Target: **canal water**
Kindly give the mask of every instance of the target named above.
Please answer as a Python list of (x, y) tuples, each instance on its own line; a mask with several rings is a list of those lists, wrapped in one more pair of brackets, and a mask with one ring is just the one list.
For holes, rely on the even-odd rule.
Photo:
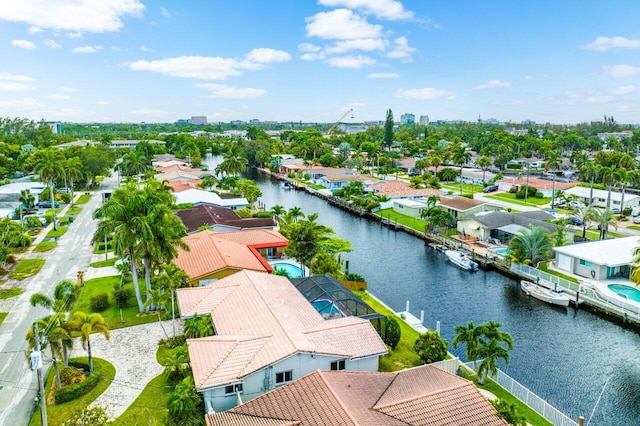
[[(423, 309), (425, 314), (424, 326), (434, 330), (440, 321), (441, 335), (450, 342), (454, 336), (453, 327), (471, 321), (477, 324), (492, 320), (503, 324), (502, 328), (513, 336), (514, 344), (509, 364), (499, 366), (502, 370), (576, 421), (581, 414), (592, 425), (613, 426), (640, 425), (640, 336), (636, 331), (628, 329), (586, 311), (553, 307), (526, 296), (519, 289), (517, 281), (493, 271), (467, 272), (449, 263), (443, 253), (437, 252), (417, 238), (382, 227), (379, 223), (350, 215), (303, 191), (284, 190), (270, 177), (251, 171), (248, 176), (257, 182), (263, 193), (260, 199), (268, 209), (277, 204), (288, 208), (299, 206), (306, 214), (319, 213), (318, 222), (333, 228), (338, 236), (351, 242), (354, 251), (342, 256), (349, 261), (350, 271), (361, 274), (367, 279), (370, 292), (396, 311), (404, 310), (406, 301), (410, 301), (410, 310), (417, 317)], [(464, 360), (464, 348), (449, 348), (452, 353)]]

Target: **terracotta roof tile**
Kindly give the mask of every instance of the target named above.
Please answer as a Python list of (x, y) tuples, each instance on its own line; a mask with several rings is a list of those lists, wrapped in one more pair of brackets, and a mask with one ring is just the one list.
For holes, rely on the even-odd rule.
[[(506, 178), (497, 182), (502, 183), (521, 186), (525, 185), (529, 185), (534, 187), (540, 190), (548, 190), (552, 189), (553, 185), (553, 181), (551, 180), (542, 179), (530, 177), (528, 179), (522, 178), (513, 177), (511, 178)], [(566, 189), (571, 188), (577, 185), (579, 183), (577, 181), (569, 182), (560, 182), (556, 181), (555, 186), (556, 190), (561, 189)]]
[[(294, 426), (301, 425), (301, 422), (260, 417), (255, 416), (229, 412), (222, 412), (220, 413), (216, 413), (215, 421), (215, 425), (220, 426)], [(205, 418), (207, 426), (213, 426), (210, 416), (206, 416)]]
[(202, 181), (198, 179), (199, 180), (185, 181), (176, 180), (167, 183), (172, 189), (173, 187), (173, 192), (177, 193), (182, 192), (186, 190), (193, 189), (199, 189), (198, 184)]
[(187, 228), (187, 233), (191, 233), (196, 232), (201, 226), (207, 226), (222, 225), (240, 230), (244, 229), (259, 228), (271, 228), (275, 227), (275, 221), (271, 218), (242, 218), (238, 216), (236, 212), (228, 208), (211, 205), (203, 204), (195, 207), (176, 211), (177, 216), (180, 218)]
[(402, 181), (389, 180), (387, 181), (383, 181), (370, 185), (370, 188), (373, 188), (375, 193), (378, 194), (390, 197), (418, 197), (416, 196), (428, 197), (434, 195), (438, 196), (444, 194), (444, 192), (436, 189), (426, 188), (419, 189), (411, 188), (409, 183)]
[(439, 205), (455, 210), (460, 211), (465, 211), (475, 207), (480, 206), (487, 203), (483, 201), (479, 200), (470, 199), (465, 197), (455, 196), (440, 197), (439, 201)]

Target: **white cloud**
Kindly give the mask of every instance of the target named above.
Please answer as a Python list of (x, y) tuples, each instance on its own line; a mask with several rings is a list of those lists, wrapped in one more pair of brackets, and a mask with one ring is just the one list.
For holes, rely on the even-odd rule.
[(630, 39), (623, 37), (597, 37), (596, 40), (589, 44), (582, 46), (585, 49), (600, 51), (605, 51), (616, 48), (633, 49), (640, 49), (640, 39)]
[(298, 49), (304, 52), (315, 53), (313, 52), (318, 52), (323, 49), (322, 48), (322, 47), (314, 45), (310, 43), (302, 43), (298, 45)]
[(358, 69), (365, 65), (372, 65), (376, 63), (376, 60), (367, 56), (361, 55), (356, 56), (352, 56), (336, 57), (329, 59), (325, 62), (334, 67)]
[(32, 90), (34, 87), (28, 84), (17, 82), (10, 82), (6, 83), (4, 82), (0, 82), (0, 91), (25, 91)]
[(194, 87), (206, 89), (210, 92), (208, 96), (213, 98), (236, 99), (244, 99), (260, 97), (267, 93), (267, 90), (252, 88), (237, 88), (225, 85), (217, 84), (198, 84)]
[(66, 100), (70, 98), (70, 97), (66, 95), (56, 94), (52, 94), (45, 97), (48, 99), (61, 100)]
[(79, 90), (77, 89), (65, 86), (60, 86), (59, 88), (58, 86), (58, 90), (68, 92), (76, 92)]
[(166, 8), (162, 7), (161, 10), (161, 14), (165, 17), (170, 17), (170, 13), (169, 12)]
[(613, 95), (624, 95), (633, 93), (636, 89), (636, 86), (632, 85), (627, 85), (629, 86), (623, 86), (613, 89), (612, 92)]
[(614, 78), (623, 78), (632, 76), (640, 74), (640, 67), (628, 65), (618, 65), (608, 66), (602, 66), (603, 73), (610, 76)]
[(246, 59), (252, 62), (263, 63), (282, 62), (286, 62), (291, 59), (291, 55), (287, 52), (279, 50), (268, 48), (257, 48), (252, 50), (246, 55)]
[(54, 40), (47, 40), (43, 43), (48, 47), (54, 49), (59, 49), (63, 47), (62, 45), (58, 43)]
[(50, 0), (23, 0), (19, 1), (0, 1), (0, 19), (16, 22), (22, 22), (42, 28), (51, 28), (59, 30), (81, 31), (97, 33), (122, 30), (123, 25), (121, 18), (126, 16), (141, 17), (145, 6), (138, 0), (103, 0), (95, 1), (57, 0), (53, 6)]
[(102, 46), (98, 45), (94, 46), (85, 46), (79, 47), (72, 49), (72, 52), (77, 53), (95, 53), (102, 50)]
[(390, 58), (397, 59), (401, 59), (406, 60), (410, 58), (410, 54), (416, 50), (409, 46), (407, 38), (403, 36), (404, 37), (399, 37), (395, 39), (392, 47), (390, 52), (386, 56)]
[(385, 40), (378, 38), (364, 38), (366, 39), (346, 40), (342, 40), (337, 42), (332, 46), (330, 46), (325, 49), (327, 53), (342, 53), (354, 50), (372, 51), (377, 50), (384, 50), (386, 46)]
[(43, 32), (44, 30), (36, 26), (31, 26), (28, 31), (29, 31), (30, 34), (33, 34)]
[(476, 89), (480, 90), (495, 89), (507, 87), (511, 87), (511, 83), (502, 81), (500, 80), (489, 80), (489, 81), (483, 84), (476, 86)]
[(306, 28), (308, 37), (318, 37), (324, 39), (331, 39), (350, 40), (368, 38), (377, 38), (380, 34), (383, 27), (380, 25), (374, 25), (367, 23), (365, 19), (347, 9), (339, 9), (328, 12), (321, 12), (311, 17), (305, 18), (307, 23)]
[(357, 9), (367, 14), (372, 14), (381, 19), (395, 20), (410, 19), (414, 16), (414, 13), (410, 11), (406, 11), (400, 1), (392, 0), (319, 0), (318, 3), (325, 6), (334, 7), (345, 7), (349, 9)]
[(326, 56), (324, 52), (319, 52), (317, 53), (306, 53), (300, 56), (300, 59), (309, 61), (320, 60), (324, 59)]
[(31, 41), (25, 40), (11, 40), (11, 45), (24, 49), (31, 50), (36, 48), (35, 44)]
[(140, 45), (140, 50), (145, 52), (148, 51), (148, 47), (147, 49), (146, 46), (142, 45), (141, 47)]
[(432, 88), (423, 88), (421, 89), (400, 89), (395, 93), (395, 97), (399, 98), (421, 100), (451, 99), (455, 98), (455, 94), (450, 91)]
[(27, 76), (21, 75), (12, 74), (4, 72), (0, 72), (0, 80), (20, 81), (21, 82), (29, 82), (33, 81), (33, 78)]
[(394, 73), (370, 73), (368, 78), (377, 79), (387, 79), (398, 78), (400, 74)]
[(65, 34), (66, 37), (74, 39), (82, 39), (83, 37), (82, 33), (80, 32), (69, 32)]

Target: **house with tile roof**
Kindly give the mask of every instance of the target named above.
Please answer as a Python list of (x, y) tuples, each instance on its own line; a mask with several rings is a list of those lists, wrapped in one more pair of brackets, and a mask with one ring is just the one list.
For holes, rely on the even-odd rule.
[(375, 194), (387, 197), (392, 200), (399, 199), (416, 199), (427, 198), (434, 195), (436, 196), (440, 196), (444, 194), (444, 192), (436, 189), (428, 188), (412, 188), (410, 184), (404, 181), (398, 180), (383, 180), (367, 185), (366, 189), (369, 190)]
[(502, 210), (502, 207), (497, 206), (481, 200), (477, 200), (459, 196), (441, 196), (437, 204), (438, 206), (450, 212), (454, 218), (458, 220), (473, 216), (474, 215), (481, 212), (489, 212)]
[(276, 225), (273, 218), (242, 218), (234, 211), (228, 208), (210, 205), (202, 204), (195, 207), (176, 211), (176, 215), (180, 218), (187, 228), (187, 233), (191, 234), (204, 227), (219, 232), (228, 232), (252, 229), (268, 229), (273, 230)]
[(250, 400), (318, 370), (377, 371), (380, 356), (387, 354), (387, 348), (369, 321), (351, 316), (326, 320), (292, 284), (286, 277), (245, 270), (203, 287), (183, 288), (176, 292), (182, 318), (188, 318), (198, 313), (210, 313), (215, 336), (187, 340), (188, 347), (196, 388), (203, 396), (207, 413), (224, 411), (232, 408), (242, 401)]
[(541, 211), (530, 211), (511, 213), (499, 211), (478, 214), (461, 219), (457, 223), (457, 228), (459, 232), (477, 238), (481, 241), (486, 241), (490, 239), (496, 239), (506, 243), (522, 229), (528, 229), (532, 226), (537, 226), (545, 229), (550, 233), (555, 233), (558, 227), (548, 221), (555, 219), (554, 216), (546, 212)]
[(179, 192), (175, 192), (176, 204), (193, 204), (194, 206), (203, 205), (211, 205), (230, 208), (230, 209), (235, 210), (245, 208), (249, 204), (245, 197), (237, 197), (227, 198), (216, 193), (202, 190), (198, 188), (190, 188)]
[(311, 426), (338, 425), (367, 426), (371, 425), (482, 426), (506, 426), (506, 422), (497, 416), (497, 411), (471, 382), (429, 365), (395, 372), (317, 371), (279, 388), (244, 403), (224, 413), (212, 413), (205, 416), (207, 426), (238, 426), (242, 425), (271, 426), (306, 425)]
[(265, 229), (248, 230), (229, 232), (219, 232), (206, 230), (189, 235), (181, 239), (190, 247), (189, 252), (179, 248), (175, 264), (187, 273), (190, 285), (204, 285), (246, 269), (249, 270), (270, 273), (274, 270), (266, 259), (278, 257), (280, 250), (288, 245), (288, 240), (277, 231)]
[[(532, 177), (525, 178), (515, 177), (508, 177), (510, 178), (505, 178), (497, 182), (500, 191), (508, 191), (515, 187), (518, 190), (524, 186), (528, 185), (534, 187), (543, 194), (544, 197), (551, 197), (553, 191), (554, 185), (552, 180), (541, 179)], [(564, 191), (577, 185), (578, 181), (568, 182), (555, 181), (555, 191), (563, 190)]]

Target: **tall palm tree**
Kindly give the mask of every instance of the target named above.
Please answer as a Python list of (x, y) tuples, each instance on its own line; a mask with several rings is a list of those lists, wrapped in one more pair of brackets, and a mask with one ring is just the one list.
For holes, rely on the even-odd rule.
[(71, 337), (69, 324), (66, 321), (66, 313), (60, 312), (47, 316), (36, 321), (33, 326), (27, 330), (25, 337), (28, 343), (28, 352), (36, 347), (34, 327), (38, 328), (41, 346), (43, 348), (49, 347), (52, 357), (57, 389), (61, 389), (61, 382), (57, 359), (61, 357), (66, 365), (68, 365), (68, 350), (72, 348), (73, 342)]
[(497, 363), (499, 359), (503, 359), (507, 365), (509, 362), (509, 350), (504, 347), (501, 342), (493, 338), (479, 348), (479, 356), (483, 358), (483, 360), (478, 368), (479, 383), (483, 385), (489, 373), (493, 375), (497, 374), (498, 370)]
[(481, 168), (483, 171), (483, 183), (485, 183), (485, 176), (487, 169), (491, 166), (492, 162), (492, 160), (487, 156), (482, 155), (476, 162), (477, 166)]
[(471, 153), (467, 151), (465, 147), (460, 144), (455, 144), (451, 146), (452, 159), (451, 157), (453, 163), (460, 167), (459, 175), (460, 183), (460, 193), (463, 194), (463, 179), (462, 175), (463, 167), (469, 161), (471, 157)]
[(45, 181), (49, 185), (51, 203), (52, 221), (54, 230), (57, 230), (57, 224), (55, 210), (54, 183), (56, 179), (64, 175), (63, 162), (64, 164), (64, 156), (60, 150), (50, 147), (45, 149), (37, 151), (33, 154), (34, 158), (34, 169), (39, 175), (40, 179)]
[(69, 182), (69, 187), (71, 191), (71, 208), (74, 209), (74, 182), (76, 182), (84, 177), (83, 167), (83, 163), (79, 157), (73, 157), (68, 159), (67, 159), (63, 166), (66, 177)]
[(55, 313), (69, 311), (75, 301), (77, 296), (76, 289), (76, 285), (73, 281), (66, 279), (59, 282), (54, 289), (54, 294), (52, 298), (42, 293), (34, 293), (30, 299), (30, 303), (33, 307), (40, 306), (53, 310)]
[(514, 260), (523, 263), (529, 263), (535, 266), (541, 261), (545, 261), (550, 258), (552, 246), (549, 234), (545, 228), (541, 227), (532, 226), (528, 229), (521, 229), (511, 240), (509, 244), (508, 251)]
[(456, 334), (452, 342), (453, 347), (456, 348), (460, 344), (466, 344), (465, 355), (467, 361), (474, 361), (474, 370), (476, 369), (475, 364), (478, 357), (478, 350), (481, 343), (482, 327), (476, 325), (470, 320), (465, 326), (460, 325), (454, 326), (454, 331)]
[(598, 208), (594, 210), (594, 221), (598, 224), (598, 228), (600, 232), (600, 240), (605, 239), (609, 228), (609, 226), (613, 226), (617, 231), (617, 221), (614, 214), (612, 210), (608, 208), (602, 209)]
[(548, 171), (553, 173), (552, 194), (552, 201), (551, 203), (552, 209), (555, 205), (555, 188), (557, 175), (557, 171), (561, 168), (561, 161), (559, 157), (557, 152), (552, 151), (547, 154), (547, 157), (545, 163), (545, 169)]
[(621, 186), (621, 194), (620, 209), (619, 214), (622, 218), (624, 214), (624, 207), (625, 189), (628, 184), (630, 172), (626, 169), (622, 167), (618, 167), (614, 173), (614, 179), (617, 184)]
[(110, 335), (108, 327), (102, 315), (98, 313), (87, 314), (81, 311), (79, 311), (74, 313), (70, 321), (73, 330), (80, 332), (80, 335), (83, 347), (88, 352), (89, 368), (91, 374), (93, 371), (93, 364), (90, 339), (92, 333), (97, 332), (103, 334), (108, 341), (110, 337)]
[(607, 203), (606, 208), (610, 210), (611, 204), (611, 193), (612, 187), (615, 182), (615, 174), (616, 168), (612, 166), (610, 167), (602, 167), (600, 170), (600, 176), (602, 183), (606, 186), (608, 190)]
[(574, 217), (578, 219), (582, 224), (583, 231), (582, 236), (583, 240), (586, 236), (586, 230), (589, 226), (589, 223), (595, 220), (595, 209), (592, 207), (584, 207), (580, 208), (575, 208), (572, 213)]
[(271, 208), (271, 212), (275, 221), (279, 223), (280, 219), (286, 212), (285, 208), (283, 206), (279, 205), (275, 205)]
[(20, 218), (21, 224), (23, 224), (23, 208), (28, 211), (30, 209), (34, 207), (35, 197), (31, 194), (29, 189), (22, 189), (19, 199), (20, 204), (19, 208)]
[(238, 155), (228, 152), (224, 157), (223, 161), (218, 165), (217, 170), (222, 173), (229, 175), (237, 175), (246, 169), (247, 159)]
[(175, 317), (174, 294), (176, 289), (181, 287), (187, 283), (188, 275), (181, 269), (175, 265), (176, 264), (172, 262), (159, 265), (162, 271), (162, 272), (158, 278), (158, 284), (163, 287), (171, 291), (172, 326), (173, 332), (173, 338), (176, 338)]
[(588, 206), (593, 206), (593, 186), (595, 181), (598, 177), (601, 170), (601, 166), (596, 163), (592, 161), (587, 161), (580, 170), (581, 180), (586, 181), (590, 181), (590, 194)]
[(305, 216), (300, 207), (295, 206), (291, 208), (286, 212), (285, 216), (287, 223), (296, 222), (297, 222), (299, 218), (303, 218)]

